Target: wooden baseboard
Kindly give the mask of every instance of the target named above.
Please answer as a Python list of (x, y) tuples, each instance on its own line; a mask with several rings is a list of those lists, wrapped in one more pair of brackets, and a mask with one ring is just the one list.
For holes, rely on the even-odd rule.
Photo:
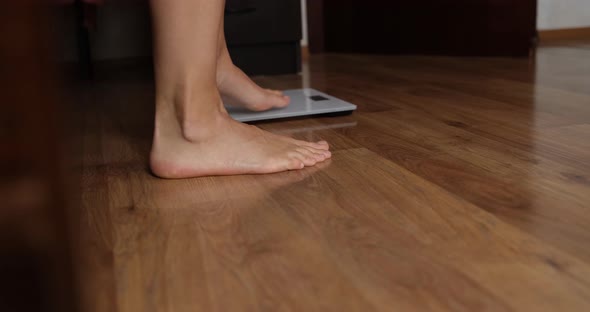
[(590, 27), (584, 27), (580, 28), (569, 28), (565, 29), (545, 30), (538, 31), (539, 40), (543, 43), (544, 42), (556, 41), (567, 40), (575, 40), (586, 39), (590, 40)]

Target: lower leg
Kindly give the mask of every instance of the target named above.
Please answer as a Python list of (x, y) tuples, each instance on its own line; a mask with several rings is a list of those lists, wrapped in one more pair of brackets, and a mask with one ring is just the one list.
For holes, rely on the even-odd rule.
[(274, 135), (256, 128), (233, 121), (223, 110), (217, 86), (217, 76), (219, 36), (224, 0), (152, 0), (155, 40), (156, 104), (155, 130), (150, 160), (152, 171), (160, 177), (181, 178), (208, 175), (255, 173), (267, 173), (295, 169), (313, 165), (330, 157), (327, 144), (323, 142), (311, 143)]

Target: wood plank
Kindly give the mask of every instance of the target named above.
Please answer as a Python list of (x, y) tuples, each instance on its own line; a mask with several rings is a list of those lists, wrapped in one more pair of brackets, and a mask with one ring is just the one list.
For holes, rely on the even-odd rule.
[[(590, 308), (590, 217), (590, 163), (588, 95), (566, 80), (563, 87), (558, 83), (536, 84), (527, 60), (503, 59), (460, 59), (406, 56), (311, 55), (305, 76), (257, 77), (258, 82), (269, 88), (298, 88), (307, 84), (359, 105), (359, 110), (350, 116), (301, 119), (257, 123), (262, 129), (310, 140), (327, 139), (332, 145), (334, 159), (317, 167), (271, 175), (198, 178), (174, 181), (157, 179), (147, 170), (147, 157), (151, 142), (153, 88), (150, 80), (132, 76), (107, 78), (86, 90), (86, 121), (82, 195), (84, 202), (80, 216), (80, 249), (83, 306), (92, 311), (231, 311), (235, 310), (338, 311), (472, 311), (476, 310), (511, 311), (584, 311)], [(572, 56), (554, 50), (545, 56), (559, 67), (569, 69), (565, 76), (577, 75), (590, 82), (590, 73), (569, 70)]]
[(590, 39), (590, 27), (580, 27), (576, 28), (572, 28), (554, 29), (537, 31), (541, 44), (550, 43), (555, 41), (572, 40), (586, 40)]

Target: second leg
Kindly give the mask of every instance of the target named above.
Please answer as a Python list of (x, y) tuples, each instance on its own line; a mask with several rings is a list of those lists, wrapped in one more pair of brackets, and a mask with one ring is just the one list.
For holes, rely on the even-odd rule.
[(245, 108), (254, 111), (262, 111), (274, 108), (286, 107), (289, 103), (290, 99), (281, 92), (277, 90), (266, 89), (259, 86), (247, 76), (244, 72), (234, 65), (230, 56), (225, 39), (223, 17), (220, 26), (218, 53), (217, 78), (218, 88), (225, 102), (231, 105)]

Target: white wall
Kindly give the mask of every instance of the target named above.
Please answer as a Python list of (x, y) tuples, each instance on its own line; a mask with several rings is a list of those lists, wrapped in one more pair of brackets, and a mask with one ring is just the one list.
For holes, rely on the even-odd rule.
[(538, 0), (537, 29), (542, 30), (568, 28), (590, 27), (590, 0)]

